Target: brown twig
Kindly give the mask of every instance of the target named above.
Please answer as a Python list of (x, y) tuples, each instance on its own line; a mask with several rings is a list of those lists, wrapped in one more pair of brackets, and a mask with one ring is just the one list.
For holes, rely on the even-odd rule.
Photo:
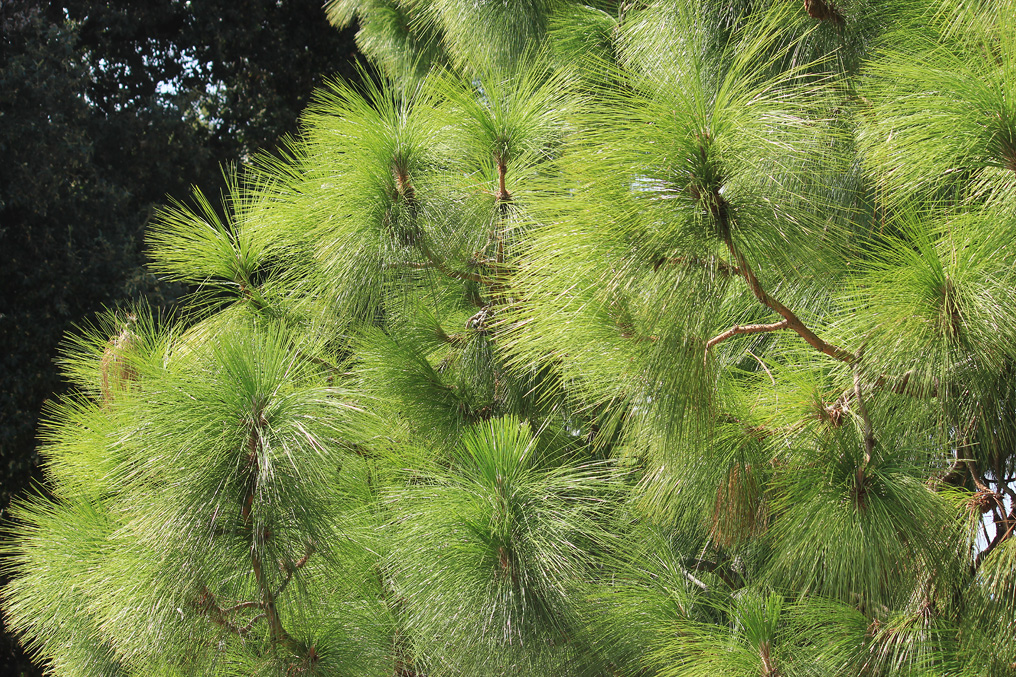
[(875, 444), (875, 440), (871, 421), (863, 398), (859, 367), (856, 363), (853, 370), (854, 390), (857, 413), (861, 419), (862, 431), (865, 453), (864, 466), (870, 463)]
[(220, 607), (214, 595), (205, 587), (196, 605), (199, 611), (203, 613), (214, 623), (240, 636), (247, 634), (253, 627), (255, 623), (266, 616), (262, 614), (256, 615), (245, 626), (239, 627), (229, 618), (232, 614), (240, 610), (250, 608), (260, 608), (261, 604), (257, 602), (243, 602), (227, 608)]
[(306, 564), (310, 557), (315, 551), (315, 547), (312, 541), (308, 541), (305, 546), (305, 554), (301, 559), (291, 564), (287, 562), (284, 566), (285, 573), (285, 577), (273, 597), (278, 598), (287, 587), (295, 572), (300, 569)]
[[(755, 297), (764, 305), (774, 311), (786, 320), (787, 327), (799, 335), (810, 345), (821, 352), (846, 363), (854, 363), (857, 355), (824, 341), (811, 330), (788, 308), (768, 293), (762, 286), (747, 260), (734, 244), (728, 226), (720, 229), (724, 234), (724, 240), (729, 251), (736, 262), (739, 270)], [(726, 219), (722, 211), (721, 216)]]
[(744, 587), (744, 582), (739, 574), (731, 570), (728, 570), (722, 563), (696, 558), (689, 563), (693, 571), (703, 571), (712, 573), (722, 580), (732, 591)]
[(1014, 523), (1006, 530), (996, 527), (996, 535), (988, 544), (986, 548), (977, 554), (974, 561), (973, 568), (978, 569), (983, 562), (992, 551), (1001, 543), (1008, 539), (1016, 529), (1016, 505), (1011, 512), (1006, 516), (1006, 520)]
[(224, 613), (232, 613), (236, 611), (248, 608), (260, 607), (260, 602), (248, 601), (246, 602), (242, 602), (231, 607), (226, 608), (220, 610)]
[(253, 617), (248, 624), (237, 630), (239, 634), (243, 635), (249, 632), (257, 622), (266, 618), (266, 614), (263, 613)]
[(987, 494), (992, 494), (996, 493), (991, 490), (986, 481), (979, 471), (975, 460), (971, 459), (965, 459), (965, 463), (973, 483), (978, 490)]
[(250, 519), (252, 515), (254, 498), (257, 491), (258, 477), (260, 471), (259, 458), (261, 447), (261, 430), (267, 423), (262, 412), (258, 412), (258, 416), (250, 431), (247, 442), (247, 450), (249, 461), (249, 475), (247, 485), (247, 491), (241, 512), (242, 523), (250, 529), (251, 535), (250, 557), (252, 569), (261, 599), (260, 604), (269, 625), (272, 647), (282, 644), (292, 645), (293, 641), (282, 625), (272, 592), (262, 568), (262, 564), (259, 552), (259, 540), (264, 538), (263, 533), (253, 528)]
[(205, 588), (202, 592), (198, 600), (196, 605), (199, 611), (204, 612), (212, 622), (237, 634), (240, 634), (240, 629), (235, 626), (227, 617), (226, 610), (219, 606), (213, 594)]
[(858, 357), (850, 352), (824, 341), (811, 330), (788, 308), (772, 296), (764, 289), (743, 253), (735, 246), (731, 232), (729, 205), (718, 190), (714, 190), (704, 201), (709, 211), (717, 220), (717, 228), (741, 275), (746, 281), (754, 296), (765, 306), (774, 311), (786, 320), (789, 328), (799, 335), (810, 345), (821, 352), (843, 362), (854, 363)]
[(510, 202), (512, 198), (506, 187), (506, 163), (502, 157), (496, 157), (498, 176), (498, 192), (496, 196), (499, 202), (504, 203)]
[(770, 324), (739, 325), (735, 325), (730, 329), (712, 338), (706, 343), (704, 361), (708, 356), (709, 350), (717, 344), (735, 335), (746, 334), (753, 334), (771, 332), (788, 328), (788, 320), (783, 320), (779, 322)]
[(996, 484), (1001, 491), (1008, 495), (1016, 506), (1016, 493), (1008, 485), (1009, 480), (996, 476)]

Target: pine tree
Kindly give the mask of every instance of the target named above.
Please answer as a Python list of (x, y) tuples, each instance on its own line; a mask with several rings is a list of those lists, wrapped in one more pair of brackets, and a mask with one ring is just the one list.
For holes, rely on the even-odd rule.
[(166, 318), (141, 307), (109, 312), (67, 343), (62, 366), (76, 393), (51, 409), (44, 447), (51, 498), (25, 496), (12, 512), (5, 563), (14, 580), (2, 593), (7, 620), (56, 675), (751, 675), (990, 676), (1016, 674), (1016, 429), (1011, 412), (1016, 401), (1016, 5), (939, 0), (609, 1), (332, 0), (333, 23), (360, 22), (359, 44), (380, 75), (359, 89), (336, 81), (318, 95), (288, 156), (233, 175), (220, 208), (204, 197), (165, 209), (148, 237), (156, 272), (196, 290), (178, 315)]

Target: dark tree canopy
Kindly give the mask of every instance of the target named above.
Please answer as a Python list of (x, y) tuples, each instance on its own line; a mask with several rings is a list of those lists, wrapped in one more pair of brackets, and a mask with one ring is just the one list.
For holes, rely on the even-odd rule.
[(99, 309), (144, 295), (155, 307), (171, 302), (181, 289), (163, 284), (144, 269), (143, 233), (155, 207), (171, 196), (185, 200), (193, 184), (214, 195), (223, 186), (221, 165), (246, 161), (257, 151), (275, 149), (282, 137), (297, 132), (297, 119), (313, 91), (328, 75), (353, 76), (353, 32), (334, 30), (317, 1), (257, 2), (91, 2), (45, 3), (32, 0), (4, 0), (0, 8), (3, 47), (0, 61), (0, 393), (0, 506), (25, 486), (35, 464), (36, 422), (44, 401), (62, 388), (54, 362), (62, 335)]

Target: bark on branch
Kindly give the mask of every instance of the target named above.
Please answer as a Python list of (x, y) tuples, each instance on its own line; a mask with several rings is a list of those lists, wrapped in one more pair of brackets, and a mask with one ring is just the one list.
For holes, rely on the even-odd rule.
[(259, 543), (264, 540), (264, 533), (254, 528), (252, 521), (253, 504), (258, 488), (258, 479), (260, 472), (261, 433), (263, 426), (268, 425), (262, 412), (258, 412), (257, 420), (251, 429), (247, 439), (248, 469), (247, 494), (244, 499), (241, 515), (243, 525), (248, 528), (251, 536), (250, 555), (252, 569), (260, 597), (260, 606), (269, 625), (271, 643), (274, 648), (280, 645), (293, 646), (293, 641), (284, 628), (275, 603), (275, 599), (262, 566)]
[(506, 164), (503, 158), (499, 157), (496, 157), (498, 176), (498, 192), (496, 196), (498, 201), (501, 203), (506, 203), (511, 201), (512, 197), (506, 187)]
[(735, 335), (764, 333), (776, 331), (788, 328), (789, 325), (787, 320), (783, 320), (779, 322), (770, 324), (739, 325), (735, 325), (730, 329), (712, 338), (706, 343), (704, 360), (708, 358), (708, 354), (710, 349), (717, 344)]
[(260, 608), (261, 604), (257, 602), (243, 602), (224, 609), (220, 605), (213, 594), (208, 589), (204, 588), (196, 605), (198, 610), (205, 615), (215, 624), (239, 636), (245, 636), (257, 622), (265, 617), (264, 613), (254, 616), (245, 626), (238, 626), (233, 620), (232, 615), (238, 611), (249, 608)]
[(804, 0), (804, 5), (807, 12), (811, 18), (821, 21), (829, 21), (836, 25), (842, 25), (844, 21), (843, 16), (835, 5), (831, 2), (827, 2), (824, 0)]
[(736, 262), (738, 268), (755, 297), (764, 305), (774, 311), (786, 320), (787, 327), (799, 335), (810, 345), (821, 352), (842, 362), (851, 363), (856, 361), (856, 355), (850, 352), (824, 341), (812, 331), (788, 308), (768, 293), (762, 286), (743, 254), (736, 247), (729, 232), (729, 226), (721, 229), (724, 234), (724, 240), (728, 250)]
[(307, 562), (316, 549), (312, 541), (308, 541), (305, 547), (305, 553), (303, 557), (294, 563), (285, 563), (283, 569), (285, 572), (285, 578), (274, 594), (274, 598), (278, 598), (286, 588), (291, 580), (295, 572), (302, 568)]
[[(864, 466), (870, 463), (875, 444), (875, 440), (871, 421), (863, 398), (859, 367), (855, 364), (853, 369), (854, 391), (857, 413), (861, 419), (863, 440), (865, 452), (864, 462)], [(859, 473), (864, 472), (860, 468)]]
[(996, 531), (995, 535), (988, 544), (986, 548), (977, 554), (972, 567), (976, 571), (995, 548), (1004, 541), (1011, 537), (1016, 527), (1016, 505), (1012, 510), (1005, 517), (1005, 522), (1012, 523), (1007, 529), (1001, 528), (1005, 525), (996, 524)]

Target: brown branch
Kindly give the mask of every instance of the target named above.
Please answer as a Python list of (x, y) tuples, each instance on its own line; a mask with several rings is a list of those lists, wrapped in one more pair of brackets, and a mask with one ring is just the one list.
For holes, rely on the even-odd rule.
[[(875, 444), (875, 440), (871, 421), (862, 395), (862, 391), (859, 366), (855, 363), (853, 371), (854, 387), (854, 391), (857, 412), (861, 419), (862, 425), (862, 431), (865, 453), (864, 467), (870, 463)], [(862, 473), (863, 471), (860, 467), (857, 472)]]
[(206, 588), (202, 592), (196, 604), (199, 611), (205, 613), (212, 622), (237, 634), (241, 634), (240, 629), (233, 624), (227, 617), (226, 610), (219, 606), (213, 594)]
[(996, 477), (996, 484), (1000, 490), (1009, 496), (1013, 501), (1014, 505), (1016, 505), (1016, 493), (1008, 485), (1009, 480), (1004, 479)]
[(995, 537), (988, 543), (987, 547), (976, 556), (973, 564), (974, 570), (978, 569), (983, 562), (992, 551), (1000, 544), (1009, 538), (1016, 529), (1016, 505), (1009, 514), (1006, 519), (1013, 522), (1012, 526), (1005, 530), (997, 527)]
[[(258, 552), (258, 541), (264, 538), (263, 533), (256, 530), (250, 523), (251, 540), (250, 555), (252, 569), (261, 599), (260, 605), (269, 624), (271, 644), (273, 648), (280, 644), (292, 645), (293, 641), (283, 627), (275, 602), (275, 598), (270, 589), (262, 568), (261, 558)], [(244, 526), (248, 526), (253, 510), (253, 503), (257, 488), (257, 480), (260, 469), (258, 459), (261, 445), (260, 429), (267, 423), (262, 412), (258, 412), (257, 422), (253, 425), (248, 437), (247, 444), (250, 472), (247, 484), (247, 494), (244, 499), (241, 514)]]
[[(867, 466), (871, 461), (875, 441), (872, 424), (864, 400), (862, 390), (859, 364), (855, 362), (853, 366), (853, 380), (854, 386), (853, 391), (856, 405), (855, 409), (861, 421), (861, 430), (864, 448), (864, 460), (857, 468), (855, 472), (856, 484), (854, 490), (858, 506), (864, 510), (865, 504), (865, 498), (867, 491), (865, 473)], [(846, 400), (843, 401), (846, 406)]]
[[(983, 506), (981, 514), (991, 511), (995, 514), (996, 522), (1002, 521), (1007, 532), (1009, 525), (1009, 519), (1006, 513), (1003, 497), (999, 492), (991, 489), (983, 475), (979, 470), (976, 461), (972, 459), (965, 459), (965, 464), (977, 491), (974, 498), (980, 499)], [(976, 421), (974, 415), (965, 434), (965, 438)], [(996, 526), (996, 538), (1002, 530)]]
[(270, 631), (270, 638), (273, 646), (280, 644), (291, 644), (292, 640), (282, 625), (280, 616), (276, 607), (274, 596), (268, 586), (268, 582), (261, 565), (261, 560), (257, 552), (256, 543), (252, 541), (251, 552), (251, 563), (257, 586), (262, 599), (261, 606), (264, 610), (264, 614), (268, 622)]
[(301, 559), (294, 563), (285, 563), (284, 568), (286, 576), (275, 593), (275, 598), (279, 597), (288, 585), (295, 572), (300, 569), (306, 564), (310, 557), (315, 551), (313, 541), (308, 541), (305, 547), (305, 554)]
[(708, 357), (709, 350), (715, 345), (735, 335), (746, 334), (753, 334), (771, 332), (788, 328), (788, 320), (783, 320), (779, 322), (770, 324), (740, 325), (735, 325), (730, 329), (712, 338), (706, 343), (704, 360)]
[(771, 647), (769, 641), (762, 641), (759, 647), (759, 653), (763, 666), (763, 677), (780, 677), (783, 675), (776, 666), (771, 656)]
[(196, 605), (199, 611), (204, 613), (212, 622), (238, 635), (242, 636), (248, 633), (257, 621), (265, 617), (264, 613), (257, 615), (253, 618), (243, 627), (239, 627), (228, 617), (234, 612), (248, 608), (261, 608), (261, 602), (243, 602), (227, 608), (220, 607), (214, 595), (205, 587)]
[[(965, 463), (972, 480), (975, 486), (978, 490), (987, 494), (991, 494), (996, 493), (991, 490), (982, 474), (979, 470), (975, 459), (965, 459)], [(966, 447), (971, 445), (967, 445), (967, 439), (976, 423), (976, 415), (971, 418), (970, 422), (964, 433), (961, 446)]]
[[(789, 309), (772, 296), (764, 289), (744, 256), (735, 246), (729, 231), (729, 225), (723, 224), (727, 227), (721, 228), (727, 248), (736, 262), (741, 273), (755, 297), (764, 305), (777, 313), (787, 321), (788, 327), (799, 335), (810, 345), (821, 352), (846, 363), (853, 363), (858, 358), (852, 353), (822, 340), (812, 331)], [(726, 218), (721, 210), (721, 216), (725, 222)]]
[[(944, 474), (938, 478), (931, 478), (928, 483), (929, 487), (935, 491), (944, 486), (961, 487), (964, 483), (964, 474), (969, 474), (980, 494), (986, 496), (992, 493), (976, 468), (976, 463), (971, 459), (961, 457), (960, 450), (970, 447), (969, 439), (978, 420), (975, 414), (963, 429), (959, 439), (954, 448), (954, 460)], [(974, 468), (970, 468), (970, 463), (974, 463)], [(892, 392), (899, 392), (895, 388)]]
[(232, 613), (239, 610), (247, 608), (260, 607), (260, 602), (248, 601), (246, 602), (242, 602), (231, 607), (220, 609), (224, 613)]
[(498, 185), (498, 192), (496, 196), (499, 202), (509, 202), (513, 199), (506, 187), (506, 165), (502, 157), (497, 157)]
[(238, 629), (239, 634), (243, 635), (249, 632), (258, 621), (266, 618), (266, 614), (262, 613), (253, 617), (248, 624), (243, 627)]
[(740, 574), (728, 569), (720, 563), (708, 560), (698, 559), (694, 559), (689, 563), (693, 571), (703, 571), (712, 573), (722, 580), (731, 590), (736, 590), (745, 586)]

